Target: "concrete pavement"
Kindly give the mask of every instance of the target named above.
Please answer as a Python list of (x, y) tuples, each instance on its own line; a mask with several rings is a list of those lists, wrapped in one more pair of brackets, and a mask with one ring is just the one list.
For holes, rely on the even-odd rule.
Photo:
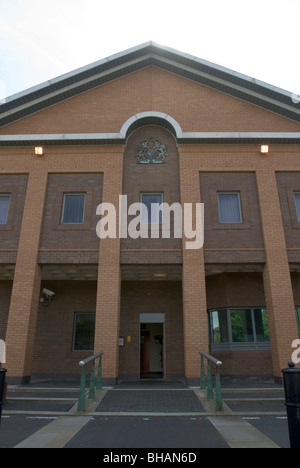
[(224, 412), (216, 413), (214, 400), (206, 400), (206, 392), (177, 383), (165, 386), (150, 382), (138, 384), (127, 384), (97, 391), (95, 400), (89, 400), (85, 413), (77, 413), (76, 389), (64, 389), (62, 396), (58, 397), (59, 389), (42, 388), (37, 397), (33, 387), (27, 387), (27, 402), (17, 389), (10, 389), (7, 401), (3, 408), (2, 424), (0, 428), (0, 448), (90, 448), (166, 448), (272, 448), (289, 447), (288, 430), (285, 408), (280, 387), (259, 390), (259, 398), (254, 398), (255, 394), (254, 389), (227, 389), (223, 391), (227, 398), (224, 402)]

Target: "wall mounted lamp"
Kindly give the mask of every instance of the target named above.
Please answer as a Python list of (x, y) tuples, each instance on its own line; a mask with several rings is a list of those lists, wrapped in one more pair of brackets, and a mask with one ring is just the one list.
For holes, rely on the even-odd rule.
[(43, 156), (44, 154), (44, 147), (40, 146), (36, 146), (35, 149), (35, 155), (39, 156)]
[(261, 145), (260, 149), (260, 153), (263, 154), (268, 154), (269, 152), (269, 145)]

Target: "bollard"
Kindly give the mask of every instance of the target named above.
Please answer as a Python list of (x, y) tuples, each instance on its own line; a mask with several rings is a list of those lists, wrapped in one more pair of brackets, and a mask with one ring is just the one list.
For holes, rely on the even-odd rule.
[(300, 369), (296, 369), (294, 362), (289, 362), (289, 368), (282, 370), (283, 376), (287, 414), (289, 431), (290, 443), (291, 448), (300, 448)]
[(1, 423), (2, 407), (4, 391), (5, 383), (5, 375), (7, 371), (6, 369), (0, 368), (0, 425)]

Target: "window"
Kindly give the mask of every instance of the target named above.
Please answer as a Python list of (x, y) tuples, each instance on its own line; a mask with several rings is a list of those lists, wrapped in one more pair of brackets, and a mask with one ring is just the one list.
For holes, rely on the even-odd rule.
[(229, 342), (228, 323), (227, 315), (227, 311), (225, 310), (220, 310), (218, 311), (213, 311), (210, 313), (210, 317), (212, 334), (212, 342), (215, 343), (224, 343)]
[(300, 193), (296, 193), (295, 191), (294, 196), (294, 197), (296, 209), (297, 214), (298, 222), (300, 222)]
[(252, 321), (251, 310), (231, 310), (230, 313), (231, 327), (232, 337), (232, 341), (236, 343), (245, 342), (254, 342), (254, 336), (253, 325)]
[(141, 224), (162, 224), (162, 210), (159, 205), (163, 203), (163, 193), (141, 193), (140, 198), (140, 202), (142, 203), (141, 212)]
[(228, 309), (214, 310), (209, 312), (210, 331), (210, 340), (213, 347), (220, 346), (225, 349), (239, 349), (240, 345), (244, 350), (248, 346), (257, 348), (269, 346), (270, 338), (267, 313), (266, 309), (258, 308), (247, 308), (249, 309), (240, 308), (238, 309)]
[(219, 223), (242, 223), (242, 219), (240, 199), (240, 192), (219, 192), (218, 195)]
[(300, 308), (296, 308), (296, 317), (298, 330), (299, 338), (300, 336)]
[(74, 327), (74, 331), (73, 350), (76, 351), (93, 351), (94, 347), (95, 318), (95, 313), (75, 313)]
[(4, 225), (7, 224), (8, 215), (10, 203), (10, 195), (2, 194), (0, 194), (0, 225)]
[(269, 330), (268, 321), (267, 310), (265, 309), (255, 309), (254, 312), (255, 327), (256, 335), (256, 341), (259, 342), (270, 342), (270, 334)]
[(70, 193), (64, 194), (63, 205), (61, 224), (84, 224), (85, 202), (85, 197), (86, 197), (84, 193)]

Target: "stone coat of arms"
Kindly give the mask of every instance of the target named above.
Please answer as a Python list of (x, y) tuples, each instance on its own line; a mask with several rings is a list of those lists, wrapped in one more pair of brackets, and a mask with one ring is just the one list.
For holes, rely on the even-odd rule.
[(167, 149), (165, 145), (151, 137), (149, 139), (142, 142), (138, 145), (136, 150), (137, 164), (157, 164), (166, 163), (165, 159), (168, 155)]

